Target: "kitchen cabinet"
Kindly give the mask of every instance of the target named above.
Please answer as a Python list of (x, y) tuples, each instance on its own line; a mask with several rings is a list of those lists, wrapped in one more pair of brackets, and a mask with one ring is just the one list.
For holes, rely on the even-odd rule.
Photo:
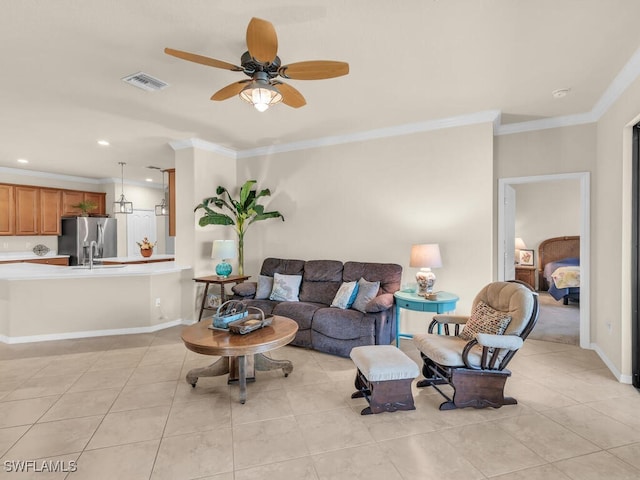
[(21, 263), (28, 263), (43, 264), (65, 266), (69, 266), (69, 257), (44, 257), (42, 258), (33, 259), (11, 260), (1, 260), (0, 264)]
[(61, 224), (62, 192), (56, 189), (40, 188), (40, 218), (39, 233), (42, 235), (61, 235)]
[(106, 215), (106, 193), (100, 192), (90, 192), (43, 187), (28, 185), (6, 184), (0, 184), (0, 235), (61, 235), (61, 216), (77, 216), (82, 212), (70, 206), (85, 201), (92, 201), (98, 206), (92, 213), (100, 215)]
[(0, 235), (15, 235), (15, 201), (14, 186), (10, 185), (0, 184)]
[(15, 188), (15, 235), (39, 235), (40, 204), (39, 197), (40, 189), (37, 187), (17, 185)]
[(167, 169), (166, 171), (168, 174), (169, 208), (169, 236), (175, 237), (176, 233), (176, 206), (175, 173), (175, 169)]

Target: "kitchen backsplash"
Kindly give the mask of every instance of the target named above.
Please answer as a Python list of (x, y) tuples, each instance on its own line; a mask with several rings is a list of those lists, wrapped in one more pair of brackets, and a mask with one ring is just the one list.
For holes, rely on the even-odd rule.
[(31, 251), (33, 247), (39, 244), (45, 245), (53, 251), (57, 251), (58, 247), (58, 236), (0, 236), (0, 252), (22, 252)]

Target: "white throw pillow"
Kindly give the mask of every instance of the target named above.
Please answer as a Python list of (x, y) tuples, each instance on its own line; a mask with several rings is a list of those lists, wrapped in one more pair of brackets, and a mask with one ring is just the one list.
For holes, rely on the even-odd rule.
[(341, 309), (345, 309), (350, 308), (354, 301), (357, 293), (356, 290), (357, 286), (357, 282), (354, 281), (350, 282), (343, 282), (335, 296), (331, 304), (332, 307), (336, 307)]
[(353, 308), (363, 313), (366, 313), (366, 307), (369, 302), (376, 297), (380, 286), (380, 282), (371, 282), (367, 281), (362, 277), (358, 282), (358, 292), (355, 300), (353, 304)]
[(255, 299), (268, 299), (273, 289), (273, 283), (274, 281), (273, 277), (263, 275), (259, 275), (256, 290)]
[(302, 279), (302, 275), (286, 275), (275, 273), (274, 275), (273, 288), (270, 295), (270, 300), (279, 301), (285, 301), (298, 302), (299, 300), (298, 296)]

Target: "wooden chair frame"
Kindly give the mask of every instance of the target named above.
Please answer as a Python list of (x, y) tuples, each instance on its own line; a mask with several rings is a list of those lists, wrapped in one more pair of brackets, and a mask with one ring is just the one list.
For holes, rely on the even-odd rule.
[[(511, 350), (483, 345), (480, 366), (473, 366), (468, 358), (470, 351), (480, 343), (475, 339), (468, 342), (463, 348), (462, 355), (464, 366), (452, 367), (438, 364), (421, 352), (423, 363), (422, 372), (425, 378), (417, 383), (417, 387), (432, 386), (447, 400), (440, 405), (439, 410), (448, 410), (467, 407), (482, 408), (488, 407), (499, 408), (503, 405), (510, 405), (517, 404), (517, 400), (511, 397), (504, 397), (504, 387), (507, 379), (512, 373), (506, 368), (518, 349)], [(515, 280), (509, 282), (522, 284), (532, 291), (534, 302), (532, 312), (522, 332), (519, 336), (523, 342), (533, 329), (537, 321), (539, 313), (538, 295), (530, 286), (523, 282)], [(453, 334), (457, 336), (460, 332), (461, 323), (440, 323), (435, 316), (428, 329), (428, 333), (432, 334), (438, 325), (444, 327), (444, 334), (449, 336), (453, 325)], [(437, 386), (445, 384), (450, 385), (455, 391), (451, 398)]]

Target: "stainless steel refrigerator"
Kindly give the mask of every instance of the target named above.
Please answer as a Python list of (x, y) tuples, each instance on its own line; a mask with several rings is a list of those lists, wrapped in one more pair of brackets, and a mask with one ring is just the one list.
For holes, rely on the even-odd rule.
[(93, 254), (94, 260), (117, 256), (117, 223), (115, 218), (97, 217), (74, 217), (72, 218), (62, 218), (61, 231), (58, 241), (58, 254), (63, 255), (70, 255), (69, 265), (89, 265), (89, 251), (92, 241), (96, 241)]

